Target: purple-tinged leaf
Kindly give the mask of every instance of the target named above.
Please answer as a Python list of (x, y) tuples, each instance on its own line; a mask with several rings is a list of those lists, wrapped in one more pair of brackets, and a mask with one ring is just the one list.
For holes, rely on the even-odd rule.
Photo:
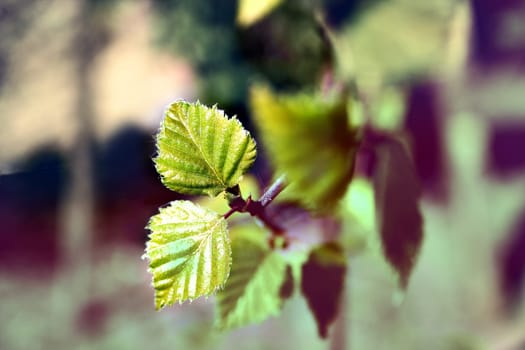
[(406, 288), (412, 270), (423, 240), (422, 219), (419, 208), (420, 189), (419, 184), (413, 165), (406, 148), (397, 140), (390, 138), (385, 138), (376, 147), (378, 162), (374, 177), (376, 209), (384, 256), (388, 262), (396, 271), (399, 275), (399, 283), (402, 288)]
[(331, 242), (322, 245), (313, 250), (310, 254), (307, 261), (302, 268), (301, 290), (316, 321), (320, 337), (325, 338), (328, 336), (328, 328), (335, 320), (339, 311), (341, 296), (344, 289), (344, 284), (347, 267), (347, 260), (342, 248), (337, 243)]

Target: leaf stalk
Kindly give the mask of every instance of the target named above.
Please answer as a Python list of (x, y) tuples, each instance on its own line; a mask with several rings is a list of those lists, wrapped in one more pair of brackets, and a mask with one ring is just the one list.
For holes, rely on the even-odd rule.
[(251, 196), (246, 199), (243, 198), (241, 192), (236, 196), (232, 197), (229, 201), (230, 210), (224, 214), (224, 218), (226, 219), (236, 212), (242, 213), (246, 212), (260, 220), (272, 233), (275, 236), (282, 236), (284, 233), (284, 229), (276, 223), (267, 215), (266, 208), (284, 189), (286, 186), (286, 176), (283, 175), (278, 178), (262, 195), (259, 200), (253, 200)]

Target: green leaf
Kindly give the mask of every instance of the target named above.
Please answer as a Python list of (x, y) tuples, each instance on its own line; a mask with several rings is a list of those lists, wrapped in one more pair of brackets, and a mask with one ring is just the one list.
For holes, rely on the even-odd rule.
[(242, 26), (249, 26), (261, 19), (268, 14), (284, 0), (239, 0), (238, 10), (237, 17), (237, 23)]
[(378, 167), (374, 175), (376, 210), (379, 222), (379, 227), (384, 256), (389, 263), (399, 273), (399, 281), (402, 288), (406, 288), (408, 280), (421, 246), (423, 238), (423, 222), (419, 207), (420, 187), (413, 165), (406, 149), (400, 141), (393, 139), (388, 139), (377, 145)]
[(198, 206), (189, 201), (172, 201), (168, 207), (160, 209), (159, 213), (151, 218), (147, 227), (151, 232), (144, 256), (149, 259), (149, 271), (153, 276), (153, 285), (155, 289), (155, 301), (156, 309), (179, 302), (209, 295), (223, 286), (230, 272), (231, 258), (231, 249), (226, 220), (221, 216), (207, 209)]
[(325, 339), (328, 335), (328, 328), (335, 320), (339, 311), (340, 301), (344, 286), (347, 266), (345, 254), (341, 246), (334, 242), (329, 242), (318, 247), (311, 252), (307, 261), (302, 268), (302, 273), (301, 290), (317, 323), (319, 335)]
[(254, 140), (235, 117), (228, 119), (224, 112), (215, 107), (209, 108), (198, 102), (194, 104), (182, 101), (178, 101), (170, 105), (166, 112), (157, 137), (158, 154), (155, 160), (155, 164), (164, 184), (169, 188), (180, 193), (201, 195), (206, 194), (214, 196), (238, 183), (243, 175), (254, 162), (256, 154), (256, 148)]
[(250, 226), (232, 234), (232, 256), (233, 262), (230, 276), (224, 288), (217, 295), (217, 327), (221, 329), (229, 329), (243, 326), (248, 324), (260, 322), (271, 316), (277, 316), (280, 312), (283, 301), (291, 293), (290, 286), (291, 273), (284, 259), (278, 252), (270, 250), (263, 233), (256, 226)]
[(261, 132), (263, 140), (276, 169), (277, 173), (285, 173), (290, 183), (285, 192), (291, 199), (298, 200), (309, 209), (328, 211), (335, 206), (344, 193), (352, 175), (357, 143), (355, 132), (348, 126), (347, 111), (347, 100), (342, 96), (333, 94), (324, 96), (319, 94), (276, 95), (268, 89), (259, 87), (252, 90), (251, 103), (256, 123)]

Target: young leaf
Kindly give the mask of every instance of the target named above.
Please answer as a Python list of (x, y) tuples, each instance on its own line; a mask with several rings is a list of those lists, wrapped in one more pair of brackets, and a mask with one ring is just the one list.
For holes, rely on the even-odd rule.
[[(232, 235), (232, 256), (233, 262), (230, 276), (224, 288), (217, 295), (217, 326), (221, 329), (229, 329), (243, 326), (252, 323), (260, 322), (271, 316), (279, 315), (283, 301), (290, 292), (289, 279), (290, 275), (284, 258), (277, 252), (270, 250), (266, 241), (254, 238), (250, 232), (242, 231)], [(253, 226), (254, 231), (259, 229)]]
[(348, 126), (346, 101), (342, 96), (336, 95), (323, 96), (302, 94), (277, 96), (265, 88), (254, 88), (251, 95), (251, 103), (255, 120), (262, 134), (263, 139), (278, 173), (285, 173), (291, 185), (286, 190), (291, 199), (298, 200), (309, 209), (329, 211), (343, 195), (352, 176), (356, 147), (356, 135)]
[(377, 145), (378, 165), (374, 178), (376, 199), (376, 209), (384, 254), (386, 259), (398, 273), (401, 287), (406, 288), (408, 280), (423, 239), (422, 224), (422, 217), (419, 210), (419, 202), (420, 192), (418, 180), (412, 163), (404, 146), (397, 140), (391, 139)]
[(158, 154), (155, 160), (156, 168), (160, 175), (163, 183), (169, 188), (180, 193), (201, 195), (206, 194), (214, 196), (228, 188), (237, 184), (242, 176), (252, 164), (256, 155), (256, 148), (254, 140), (235, 117), (228, 119), (224, 112), (214, 107), (210, 108), (198, 103), (192, 104), (181, 100), (170, 105), (166, 112), (157, 137)]
[(153, 276), (153, 285), (155, 289), (155, 301), (156, 309), (171, 305), (177, 301), (191, 300), (201, 296), (206, 296), (223, 286), (230, 272), (231, 256), (231, 249), (226, 220), (221, 216), (207, 209), (198, 206), (189, 201), (172, 201), (168, 207), (160, 209), (159, 213), (151, 218), (147, 227), (151, 232), (144, 256), (149, 259), (149, 271)]
[(342, 248), (336, 242), (329, 242), (318, 247), (311, 252), (307, 261), (302, 268), (302, 273), (301, 290), (317, 323), (319, 335), (325, 339), (328, 335), (328, 329), (331, 324), (337, 317), (341, 296), (344, 289), (344, 284), (347, 266), (345, 255)]
[(269, 13), (284, 0), (239, 0), (238, 10), (237, 17), (237, 23), (242, 26), (249, 26), (261, 19)]

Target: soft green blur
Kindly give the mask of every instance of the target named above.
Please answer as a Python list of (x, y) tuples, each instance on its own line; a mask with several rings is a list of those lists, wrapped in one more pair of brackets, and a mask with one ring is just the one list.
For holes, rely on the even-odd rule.
[[(371, 108), (358, 107), (361, 113), (372, 113), (371, 123), (380, 129), (402, 133), (410, 87), (422, 82), (433, 83), (437, 92), (446, 172), (448, 192), (447, 200), (426, 196), (422, 200), (425, 240), (406, 293), (398, 291), (393, 273), (382, 259), (375, 230), (372, 187), (368, 179), (358, 176), (351, 185), (341, 205), (350, 253), (346, 299), (341, 324), (347, 349), (515, 350), (525, 345), (525, 311), (522, 303), (515, 306), (513, 317), (505, 312), (497, 278), (497, 253), (516, 223), (525, 204), (525, 175), (519, 172), (502, 178), (486, 172), (490, 128), (496, 125), (525, 125), (525, 76), (516, 65), (501, 62), (488, 69), (470, 63), (473, 14), (468, 1), (435, 1), (384, 0), (368, 5), (360, 1), (347, 21), (327, 35), (338, 47), (329, 55), (316, 30), (292, 30), (315, 23), (315, 18), (299, 18), (301, 26), (284, 25), (299, 4), (302, 9), (314, 9), (319, 1), (283, 1), (288, 7), (273, 9), (278, 23), (266, 40), (276, 44), (266, 58), (245, 60), (238, 40), (250, 47), (250, 35), (259, 34), (252, 26), (241, 30), (236, 23), (236, 1), (214, 2), (202, 0), (180, 1), (95, 1), (99, 48), (89, 74), (94, 110), (92, 138), (105, 141), (111, 133), (130, 122), (151, 133), (158, 129), (160, 110), (173, 99), (198, 99), (231, 108), (250, 124), (246, 111), (247, 91), (253, 82), (272, 84), (278, 89), (305, 87), (312, 90), (330, 61), (335, 62), (334, 77), (359, 89)], [(3, 270), (0, 275), (0, 349), (14, 350), (33, 349), (327, 349), (338, 344), (318, 339), (316, 326), (304, 300), (297, 294), (285, 304), (281, 316), (259, 324), (221, 334), (213, 329), (214, 297), (156, 311), (147, 263), (141, 260), (144, 246), (125, 242), (99, 245), (92, 253), (93, 264), (79, 270), (61, 265), (49, 279)], [(71, 31), (77, 28), (78, 10), (76, 2), (65, 0), (26, 2), (11, 13), (12, 22), (0, 22), (0, 56), (9, 63), (0, 76), (0, 175), (16, 173), (16, 162), (43, 145), (52, 144), (67, 153), (75, 147), (78, 123), (74, 106), (78, 97)], [(505, 48), (523, 42), (524, 9), (504, 12), (498, 34)], [(80, 258), (86, 247), (73, 244), (72, 255)], [(4, 6), (15, 8), (17, 0), (8, 0)], [(64, 217), (49, 218), (63, 223)]]

